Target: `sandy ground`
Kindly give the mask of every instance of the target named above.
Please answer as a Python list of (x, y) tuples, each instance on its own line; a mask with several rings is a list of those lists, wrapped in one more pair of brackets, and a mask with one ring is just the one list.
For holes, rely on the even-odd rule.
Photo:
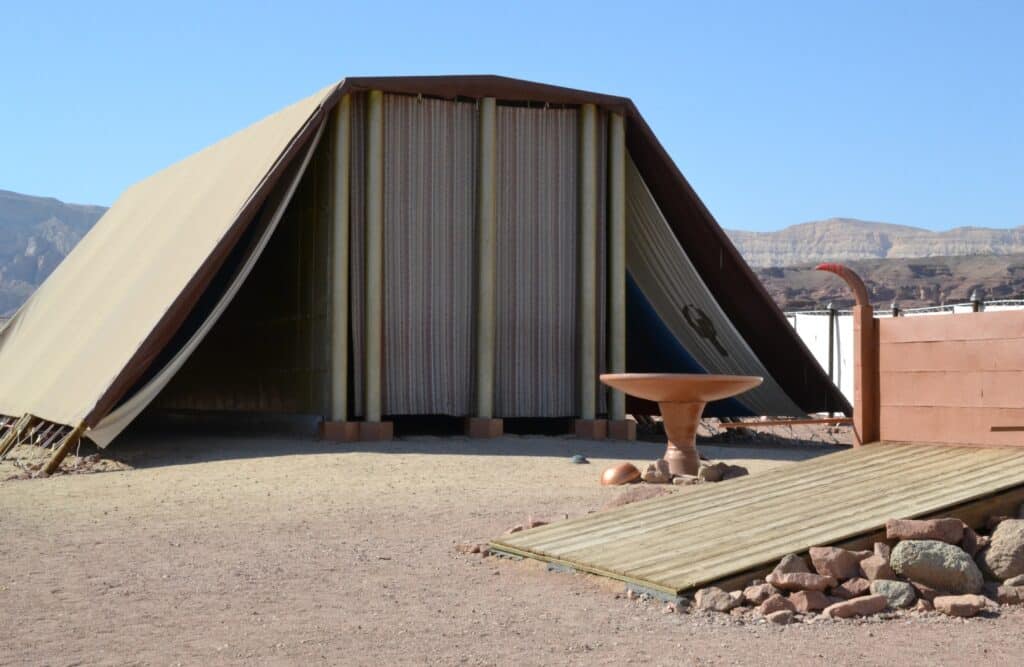
[[(539, 564), (456, 554), (455, 543), (492, 537), (531, 515), (549, 518), (575, 516), (600, 507), (621, 492), (595, 483), (604, 465), (627, 457), (639, 464), (656, 457), (663, 447), (649, 443), (595, 443), (562, 438), (506, 438), (498, 441), (428, 438), (404, 439), (368, 450), (288, 439), (134, 435), (112, 452), (130, 461), (135, 469), (0, 483), (0, 664), (120, 664), (327, 663), (617, 664), (1019, 664), (1024, 650), (1024, 614), (1014, 611), (993, 619), (929, 619), (782, 627), (743, 625), (698, 615), (664, 615), (661, 604), (625, 600), (621, 584), (591, 576), (549, 573)], [(711, 457), (749, 465), (753, 472), (831, 450), (823, 447), (757, 449), (724, 445), (702, 448)], [(592, 465), (572, 465), (566, 458), (577, 451), (591, 457)]]

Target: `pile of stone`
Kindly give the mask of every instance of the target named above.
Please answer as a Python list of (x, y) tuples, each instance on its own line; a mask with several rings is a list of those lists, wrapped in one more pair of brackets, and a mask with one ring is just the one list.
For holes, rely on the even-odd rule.
[(648, 465), (647, 469), (641, 475), (641, 481), (652, 484), (663, 484), (688, 485), (706, 482), (717, 482), (747, 475), (747, 469), (742, 466), (728, 464), (724, 462), (715, 462), (701, 461), (697, 475), (674, 475), (670, 472), (668, 464), (664, 459), (659, 459)]
[[(985, 535), (977, 532), (956, 518), (925, 520), (889, 520), (886, 525), (886, 542), (876, 542), (872, 550), (855, 551), (834, 547), (814, 547), (809, 550), (809, 560), (794, 554), (786, 556), (764, 580), (758, 580), (743, 590), (729, 592), (713, 587), (697, 590), (692, 605), (696, 610), (759, 616), (778, 624), (825, 619), (842, 619), (886, 614), (895, 615), (938, 613), (956, 617), (972, 617), (984, 612), (996, 612), (999, 606), (1024, 604), (1024, 505), (1018, 518), (994, 517), (987, 522)], [(686, 602), (669, 604), (665, 611), (685, 612)]]

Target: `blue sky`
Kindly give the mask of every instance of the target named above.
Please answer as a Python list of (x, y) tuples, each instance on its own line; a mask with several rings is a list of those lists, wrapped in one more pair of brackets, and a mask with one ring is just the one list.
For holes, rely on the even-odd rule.
[(729, 228), (767, 230), (839, 215), (940, 229), (966, 225), (1010, 227), (1024, 224), (1024, 2), (639, 2), (404, 3), (288, 2), (178, 2), (58, 3), (39, 0), (0, 7), (0, 188), (80, 202), (108, 204), (128, 185), (345, 75), (493, 73), (630, 96), (720, 223)]

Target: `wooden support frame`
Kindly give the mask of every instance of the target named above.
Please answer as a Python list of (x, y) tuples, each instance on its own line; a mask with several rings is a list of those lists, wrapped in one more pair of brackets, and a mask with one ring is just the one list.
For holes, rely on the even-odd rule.
[(77, 445), (86, 428), (84, 421), (71, 431), (61, 440), (53, 454), (39, 473), (48, 475), (53, 474), (59, 467), (61, 463), (74, 446)]
[(30, 414), (26, 413), (11, 426), (0, 440), (0, 461), (2, 461), (7, 455), (18, 444), (23, 433), (36, 422), (36, 418)]

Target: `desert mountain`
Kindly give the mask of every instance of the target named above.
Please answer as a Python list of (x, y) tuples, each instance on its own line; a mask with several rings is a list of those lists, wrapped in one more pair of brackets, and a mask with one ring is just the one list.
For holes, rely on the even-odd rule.
[[(851, 299), (840, 281), (812, 269), (819, 261), (845, 261), (855, 268), (865, 279), (876, 305), (887, 305), (894, 300), (903, 308), (965, 301), (975, 289), (986, 299), (1024, 298), (1024, 227), (1006, 230), (966, 227), (940, 232), (890, 224), (838, 218), (795, 225), (776, 232), (727, 231), (783, 310), (821, 308), (831, 301), (838, 307), (849, 305)], [(57, 199), (24, 195), (0, 189), (0, 316), (11, 314), (53, 270), (105, 211), (104, 207), (63, 203)]]
[(68, 204), (52, 198), (36, 197), (0, 190), (0, 315), (8, 314), (17, 308), (52, 271), (107, 209), (99, 206)]
[(1024, 253), (1024, 226), (1008, 229), (995, 229), (975, 227), (962, 227), (940, 232), (933, 232), (926, 229), (852, 219), (834, 218), (826, 220), (795, 225), (773, 232), (727, 231), (728, 235), (749, 264), (754, 267), (786, 267), (814, 262), (868, 259), (946, 257), (984, 255), (1004, 255)]

